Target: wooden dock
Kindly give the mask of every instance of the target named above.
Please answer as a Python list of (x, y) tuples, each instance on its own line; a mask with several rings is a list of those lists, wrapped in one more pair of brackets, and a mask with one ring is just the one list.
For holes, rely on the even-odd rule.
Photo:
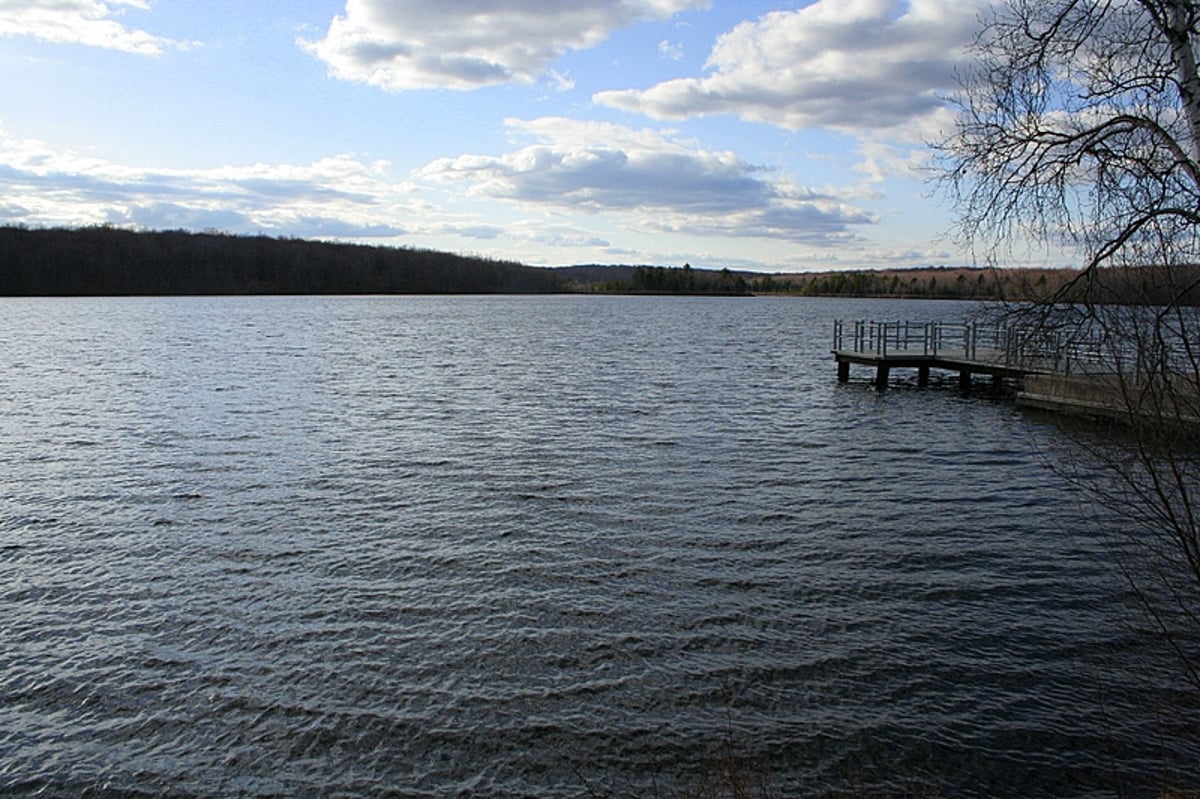
[(886, 388), (893, 368), (916, 368), (920, 385), (927, 385), (931, 369), (957, 372), (962, 393), (969, 393), (974, 375), (989, 375), (996, 386), (1009, 379), (1017, 383), (1016, 404), (1041, 410), (1137, 423), (1141, 419), (1191, 430), (1200, 429), (1200, 374), (1190, 359), (1191, 347), (1180, 347), (1182, 361), (1167, 364), (1167, 371), (1139, 371), (1142, 357), (1136, 339), (1115, 341), (1087, 336), (1086, 331), (980, 323), (837, 321), (834, 326), (833, 350), (840, 382), (849, 382), (852, 364), (875, 368), (874, 383), (878, 391)]
[(898, 368), (916, 368), (919, 386), (927, 386), (932, 369), (957, 372), (961, 391), (968, 392), (974, 375), (989, 375), (996, 386), (1007, 379), (1022, 382), (1028, 375), (1070, 374), (1073, 368), (1077, 371), (1094, 355), (1082, 346), (1049, 339), (1043, 333), (1002, 324), (889, 321), (855, 321), (848, 324), (838, 319), (835, 323), (832, 352), (837, 364), (839, 382), (849, 382), (851, 365), (869, 366), (875, 369), (875, 385), (880, 390), (886, 389), (891, 371)]

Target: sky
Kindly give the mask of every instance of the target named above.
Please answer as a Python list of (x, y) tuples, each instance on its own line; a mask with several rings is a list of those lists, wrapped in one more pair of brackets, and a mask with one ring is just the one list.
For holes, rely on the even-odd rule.
[(932, 181), (930, 144), (952, 131), (954, 116), (947, 103), (985, 0), (359, 0), (0, 0), (0, 224), (130, 227), (324, 239), (443, 250), (546, 266), (621, 263), (788, 272), (834, 269), (970, 265), (973, 259), (952, 238), (953, 210)]

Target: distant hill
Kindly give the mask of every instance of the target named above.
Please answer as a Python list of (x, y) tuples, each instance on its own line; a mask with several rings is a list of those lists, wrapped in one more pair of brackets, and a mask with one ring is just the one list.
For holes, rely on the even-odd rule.
[(900, 298), (977, 299), (1027, 298), (1033, 293), (1055, 289), (1063, 285), (1065, 276), (1063, 270), (998, 270), (982, 268), (948, 267), (919, 267), (893, 270), (847, 270), (759, 276), (751, 285), (755, 293), (783, 293), (813, 296), (889, 297)]
[(589, 265), (557, 268), (567, 291), (628, 293), (721, 294), (777, 294), (822, 297), (858, 297), (948, 299), (1042, 303), (1091, 301), (1102, 303), (1200, 306), (1200, 265), (1176, 266), (1169, 269), (1153, 266), (1100, 269), (1090, 273), (1069, 269), (933, 267), (880, 270), (846, 270), (819, 272), (769, 274), (723, 270), (616, 265), (612, 266)]
[(0, 226), (0, 296), (309, 294), (374, 294), (547, 293), (561, 290), (560, 278), (553, 271), (519, 264), (424, 250), (181, 231), (137, 232), (109, 227), (34, 229)]

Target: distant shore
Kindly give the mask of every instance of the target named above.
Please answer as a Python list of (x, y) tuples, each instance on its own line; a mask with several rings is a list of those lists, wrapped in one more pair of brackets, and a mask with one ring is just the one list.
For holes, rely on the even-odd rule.
[(1067, 269), (1002, 269), (951, 267), (765, 274), (745, 271), (650, 265), (587, 265), (544, 267), (429, 250), (187, 231), (134, 231), (108, 226), (36, 229), (0, 225), (0, 296), (125, 296), (320, 294), (537, 294), (562, 293), (657, 294), (737, 296), (774, 295), (942, 299), (1025, 302), (1076, 301), (1084, 296), (1105, 301), (1200, 305), (1200, 267), (1178, 268), (1169, 274), (1152, 267), (1104, 271), (1093, 276)]

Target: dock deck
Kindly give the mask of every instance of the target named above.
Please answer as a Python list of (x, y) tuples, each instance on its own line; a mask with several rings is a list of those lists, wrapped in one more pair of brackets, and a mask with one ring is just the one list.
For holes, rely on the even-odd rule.
[(989, 375), (995, 385), (1007, 380), (1023, 381), (1029, 375), (1070, 374), (1081, 370), (1098, 357), (1088, 344), (1053, 339), (1043, 332), (997, 324), (975, 323), (854, 321), (849, 325), (840, 320), (835, 322), (832, 353), (837, 363), (839, 382), (849, 381), (851, 364), (875, 368), (875, 386), (882, 391), (887, 386), (891, 370), (897, 368), (916, 368), (920, 385), (927, 385), (931, 369), (958, 372), (961, 390), (969, 391), (973, 375)]

